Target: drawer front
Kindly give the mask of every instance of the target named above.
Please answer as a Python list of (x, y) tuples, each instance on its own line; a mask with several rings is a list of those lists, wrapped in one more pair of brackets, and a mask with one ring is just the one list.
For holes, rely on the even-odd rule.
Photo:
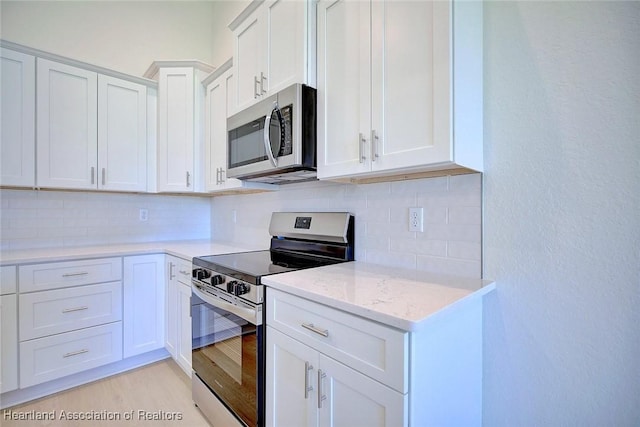
[(122, 322), (117, 322), (109, 324), (28, 341), (20, 343), (20, 387), (24, 388), (117, 361), (122, 359)]
[(178, 258), (178, 264), (176, 268), (176, 276), (178, 281), (186, 285), (191, 286), (191, 282), (192, 266), (190, 262)]
[(122, 282), (112, 282), (103, 284), (82, 286), (75, 288), (69, 288), (23, 294), (19, 295), (20, 321), (20, 340), (24, 341), (49, 335), (90, 327), (122, 320)]
[(16, 293), (17, 289), (17, 275), (16, 266), (2, 266), (0, 269), (0, 295)]
[(372, 321), (270, 288), (267, 289), (267, 324), (348, 366), (402, 393), (408, 392), (408, 372), (405, 368), (408, 364), (408, 333), (388, 327)]
[(106, 282), (118, 281), (122, 279), (122, 261), (120, 257), (109, 258), (52, 263), (39, 264), (19, 266), (19, 289), (20, 293), (53, 289)]

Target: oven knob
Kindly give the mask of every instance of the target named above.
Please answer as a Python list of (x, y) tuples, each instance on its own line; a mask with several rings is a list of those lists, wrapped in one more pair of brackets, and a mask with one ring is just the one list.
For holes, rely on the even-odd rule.
[(225, 280), (224, 276), (220, 275), (213, 275), (211, 279), (211, 284), (215, 286), (216, 285), (224, 284)]
[(237, 296), (245, 294), (249, 292), (249, 285), (242, 283), (237, 283), (237, 285), (235, 287), (234, 294)]
[(209, 278), (211, 275), (212, 274), (208, 271), (204, 269), (195, 269), (192, 274), (192, 276), (199, 280), (203, 280)]
[(231, 281), (227, 283), (226, 288), (228, 293), (235, 294), (236, 285), (239, 283), (236, 281)]

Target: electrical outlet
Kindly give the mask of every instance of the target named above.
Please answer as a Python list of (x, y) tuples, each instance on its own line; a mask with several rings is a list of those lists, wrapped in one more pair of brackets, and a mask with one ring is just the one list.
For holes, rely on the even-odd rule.
[(423, 232), (423, 207), (410, 207), (409, 210), (409, 231), (416, 232)]
[(141, 208), (139, 211), (139, 220), (142, 221), (147, 221), (148, 219), (148, 209)]

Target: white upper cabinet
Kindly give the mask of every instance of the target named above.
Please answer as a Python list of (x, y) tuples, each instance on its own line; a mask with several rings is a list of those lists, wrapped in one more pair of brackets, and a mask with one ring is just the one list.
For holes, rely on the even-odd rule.
[(65, 64), (38, 58), (37, 84), (37, 187), (123, 191), (147, 191), (147, 89), (144, 85)]
[(234, 78), (230, 60), (215, 72), (222, 72), (215, 77), (206, 86), (205, 117), (206, 122), (205, 135), (205, 150), (206, 166), (205, 181), (206, 191), (213, 192), (241, 188), (243, 185), (241, 180), (226, 177), (227, 167), (227, 127), (226, 123), (227, 113), (233, 102), (234, 90)]
[(1, 47), (0, 52), (0, 122), (0, 145), (1, 149), (0, 158), (0, 185), (10, 186), (33, 187), (35, 183), (35, 60), (33, 56)]
[(318, 175), (320, 179), (370, 177), (450, 170), (482, 170), (482, 3), (474, 1), (413, 2), (398, 1), (351, 2), (343, 0), (321, 0), (318, 5)]
[(204, 152), (203, 148), (204, 130), (204, 88), (200, 83), (204, 76), (214, 68), (205, 64), (189, 61), (155, 62), (145, 75), (158, 78), (158, 127), (157, 186), (159, 192), (199, 192), (204, 190)]
[(294, 83), (304, 83), (315, 87), (316, 74), (315, 69), (315, 5), (313, 1), (268, 0), (263, 2), (253, 1), (229, 26), (233, 32), (235, 41), (234, 54), (234, 74), (236, 81), (234, 103), (228, 114), (233, 114), (274, 93)]
[(97, 73), (60, 63), (38, 58), (37, 63), (37, 136), (38, 146), (37, 155), (37, 186), (76, 189), (95, 189), (97, 184)]
[(147, 187), (147, 121), (147, 90), (146, 86), (113, 77), (98, 74), (98, 167), (99, 173), (98, 188), (107, 190), (130, 191), (145, 191)]

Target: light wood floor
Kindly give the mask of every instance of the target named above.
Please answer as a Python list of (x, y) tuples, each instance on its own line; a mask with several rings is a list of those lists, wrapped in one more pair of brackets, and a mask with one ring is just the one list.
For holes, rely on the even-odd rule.
[[(126, 426), (170, 427), (187, 426), (191, 427), (210, 426), (191, 400), (191, 380), (171, 358), (156, 363), (40, 399), (0, 411), (0, 427), (58, 426), (63, 427)], [(50, 421), (16, 420), (7, 419), (5, 411), (17, 413), (28, 413), (32, 411), (39, 413), (50, 413), (55, 410), (55, 420)], [(81, 420), (62, 420), (63, 410), (67, 417), (83, 414), (90, 414), (120, 416), (120, 420), (111, 421)], [(124, 419), (131, 415), (130, 421)]]

